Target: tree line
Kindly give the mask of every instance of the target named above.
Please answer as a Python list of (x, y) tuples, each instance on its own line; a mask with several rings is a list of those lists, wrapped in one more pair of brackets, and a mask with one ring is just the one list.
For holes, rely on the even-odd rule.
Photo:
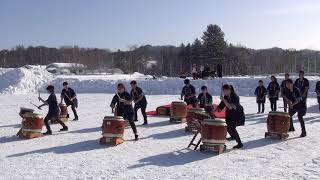
[[(203, 33), (202, 37), (196, 39), (191, 43), (182, 43), (179, 47), (173, 46), (153, 46), (149, 45), (137, 46), (131, 46), (129, 50), (123, 51), (120, 50), (113, 52), (108, 49), (90, 48), (83, 48), (76, 46), (67, 46), (55, 48), (40, 46), (33, 47), (33, 46), (26, 47), (19, 45), (9, 50), (4, 49), (0, 51), (0, 67), (20, 67), (26, 65), (46, 65), (57, 62), (74, 63), (80, 63), (86, 65), (88, 70), (101, 70), (113, 68), (118, 68), (127, 73), (137, 72), (156, 75), (176, 76), (182, 73), (190, 74), (192, 64), (201, 65), (208, 64), (213, 70), (218, 63), (222, 64), (224, 74), (231, 75), (276, 74), (274, 73), (295, 72), (303, 68), (306, 72), (313, 73), (318, 73), (320, 65), (320, 51), (273, 48), (256, 50), (240, 45), (236, 45), (226, 42), (224, 33), (219, 26), (210, 24)], [(153, 64), (149, 65), (151, 61)]]

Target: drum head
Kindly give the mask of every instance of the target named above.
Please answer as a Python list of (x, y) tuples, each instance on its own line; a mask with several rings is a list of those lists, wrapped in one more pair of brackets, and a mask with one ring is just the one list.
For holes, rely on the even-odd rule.
[(285, 112), (274, 111), (270, 111), (269, 114), (270, 115), (284, 116), (287, 116), (285, 117), (289, 116), (289, 114)]
[(20, 107), (20, 110), (23, 111), (34, 112), (36, 110), (28, 108)]
[(226, 126), (226, 123), (224, 119), (204, 119), (202, 123), (202, 124), (215, 125), (222, 126)]
[(42, 118), (44, 117), (40, 114), (32, 113), (27, 113), (23, 115), (23, 117), (28, 118)]
[(181, 101), (175, 101), (170, 104), (181, 104), (186, 105), (186, 103)]
[(112, 120), (117, 121), (124, 121), (124, 118), (121, 116), (105, 116), (104, 119), (104, 121)]
[(187, 112), (194, 112), (195, 113), (200, 112), (201, 113), (205, 113), (205, 109), (203, 108), (192, 108), (187, 110), (189, 111)]

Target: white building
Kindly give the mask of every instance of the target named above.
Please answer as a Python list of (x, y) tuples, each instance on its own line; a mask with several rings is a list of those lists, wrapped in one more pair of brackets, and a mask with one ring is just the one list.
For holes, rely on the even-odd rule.
[(47, 65), (46, 70), (51, 73), (58, 74), (81, 74), (85, 72), (86, 66), (82, 64), (74, 63), (54, 63)]

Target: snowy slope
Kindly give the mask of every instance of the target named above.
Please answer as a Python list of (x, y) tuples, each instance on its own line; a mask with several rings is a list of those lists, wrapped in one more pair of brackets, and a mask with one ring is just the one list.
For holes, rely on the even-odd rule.
[[(246, 126), (238, 128), (245, 147), (241, 150), (230, 150), (236, 142), (227, 142), (227, 152), (221, 155), (204, 154), (186, 148), (193, 135), (184, 131), (184, 124), (170, 124), (168, 118), (150, 118), (148, 127), (137, 126), (141, 139), (137, 142), (132, 141), (133, 137), (131, 129), (126, 129), (125, 137), (128, 141), (116, 147), (107, 147), (98, 145), (98, 140), (101, 136), (100, 128), (104, 115), (111, 115), (108, 105), (112, 98), (112, 94), (79, 94), (79, 102), (80, 122), (67, 122), (71, 131), (64, 133), (57, 132), (60, 127), (53, 124), (54, 135), (32, 140), (21, 140), (13, 136), (18, 131), (20, 124), (18, 113), (20, 106), (29, 107), (28, 101), (32, 100), (36, 102), (37, 94), (26, 95), (0, 95), (0, 111), (5, 113), (0, 113), (0, 180), (36, 179), (135, 179), (139, 180), (194, 179), (206, 180), (219, 179), (320, 179), (320, 144), (319, 140), (320, 116), (318, 112), (316, 99), (308, 99), (308, 113), (305, 119), (308, 137), (299, 139), (300, 131), (299, 125), (295, 117), (296, 132), (290, 134), (289, 140), (283, 141), (264, 139), (264, 133), (266, 129), (266, 115), (256, 115), (255, 99), (251, 97), (241, 97), (241, 102), (245, 109), (247, 116)], [(178, 99), (175, 95), (147, 96), (149, 102), (148, 111), (159, 105), (165, 104)], [(218, 103), (218, 97), (214, 97), (214, 102)], [(45, 113), (46, 109), (37, 112)], [(267, 110), (270, 104), (266, 104)]]

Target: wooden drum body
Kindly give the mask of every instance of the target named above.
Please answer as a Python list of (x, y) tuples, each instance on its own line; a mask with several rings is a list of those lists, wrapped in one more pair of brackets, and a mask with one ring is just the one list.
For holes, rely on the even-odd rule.
[(196, 127), (199, 122), (197, 121), (209, 118), (208, 116), (204, 116), (206, 113), (204, 108), (192, 108), (187, 110), (187, 117), (186, 115), (187, 127), (185, 129), (186, 132), (190, 131), (195, 132), (193, 131), (197, 131), (197, 127)]
[(170, 114), (170, 122), (178, 122), (176, 123), (186, 122), (187, 112), (187, 107), (186, 103), (182, 102), (173, 102), (171, 103)]
[(63, 103), (59, 103), (60, 112), (59, 119), (63, 121), (64, 122), (68, 121), (68, 114), (67, 105)]
[(268, 132), (265, 133), (265, 137), (271, 136), (275, 136), (281, 139), (284, 139), (288, 137), (288, 135), (290, 124), (290, 117), (287, 113), (283, 112), (279, 112), (273, 111), (268, 114), (267, 123), (267, 128)]
[(225, 122), (225, 120), (219, 119), (205, 119), (204, 121), (203, 119), (201, 133), (203, 144), (207, 146), (217, 145), (221, 144), (224, 145), (226, 141), (227, 131), (227, 126)]
[(202, 123), (201, 134), (201, 138), (203, 143), (200, 147), (200, 151), (203, 151), (216, 152), (219, 154), (223, 153), (226, 149), (226, 145), (225, 145), (227, 133), (227, 126), (224, 119), (204, 119)]
[(44, 123), (42, 115), (33, 113), (27, 113), (23, 115), (22, 125), (21, 132), (19, 132), (19, 136), (21, 137), (30, 138), (34, 138), (41, 137), (43, 136), (41, 132), (42, 131), (42, 127)]
[(108, 144), (115, 145), (119, 144), (123, 142), (123, 137), (125, 126), (125, 120), (120, 116), (106, 116), (103, 121), (102, 130), (102, 136), (103, 136), (100, 140), (100, 144)]

